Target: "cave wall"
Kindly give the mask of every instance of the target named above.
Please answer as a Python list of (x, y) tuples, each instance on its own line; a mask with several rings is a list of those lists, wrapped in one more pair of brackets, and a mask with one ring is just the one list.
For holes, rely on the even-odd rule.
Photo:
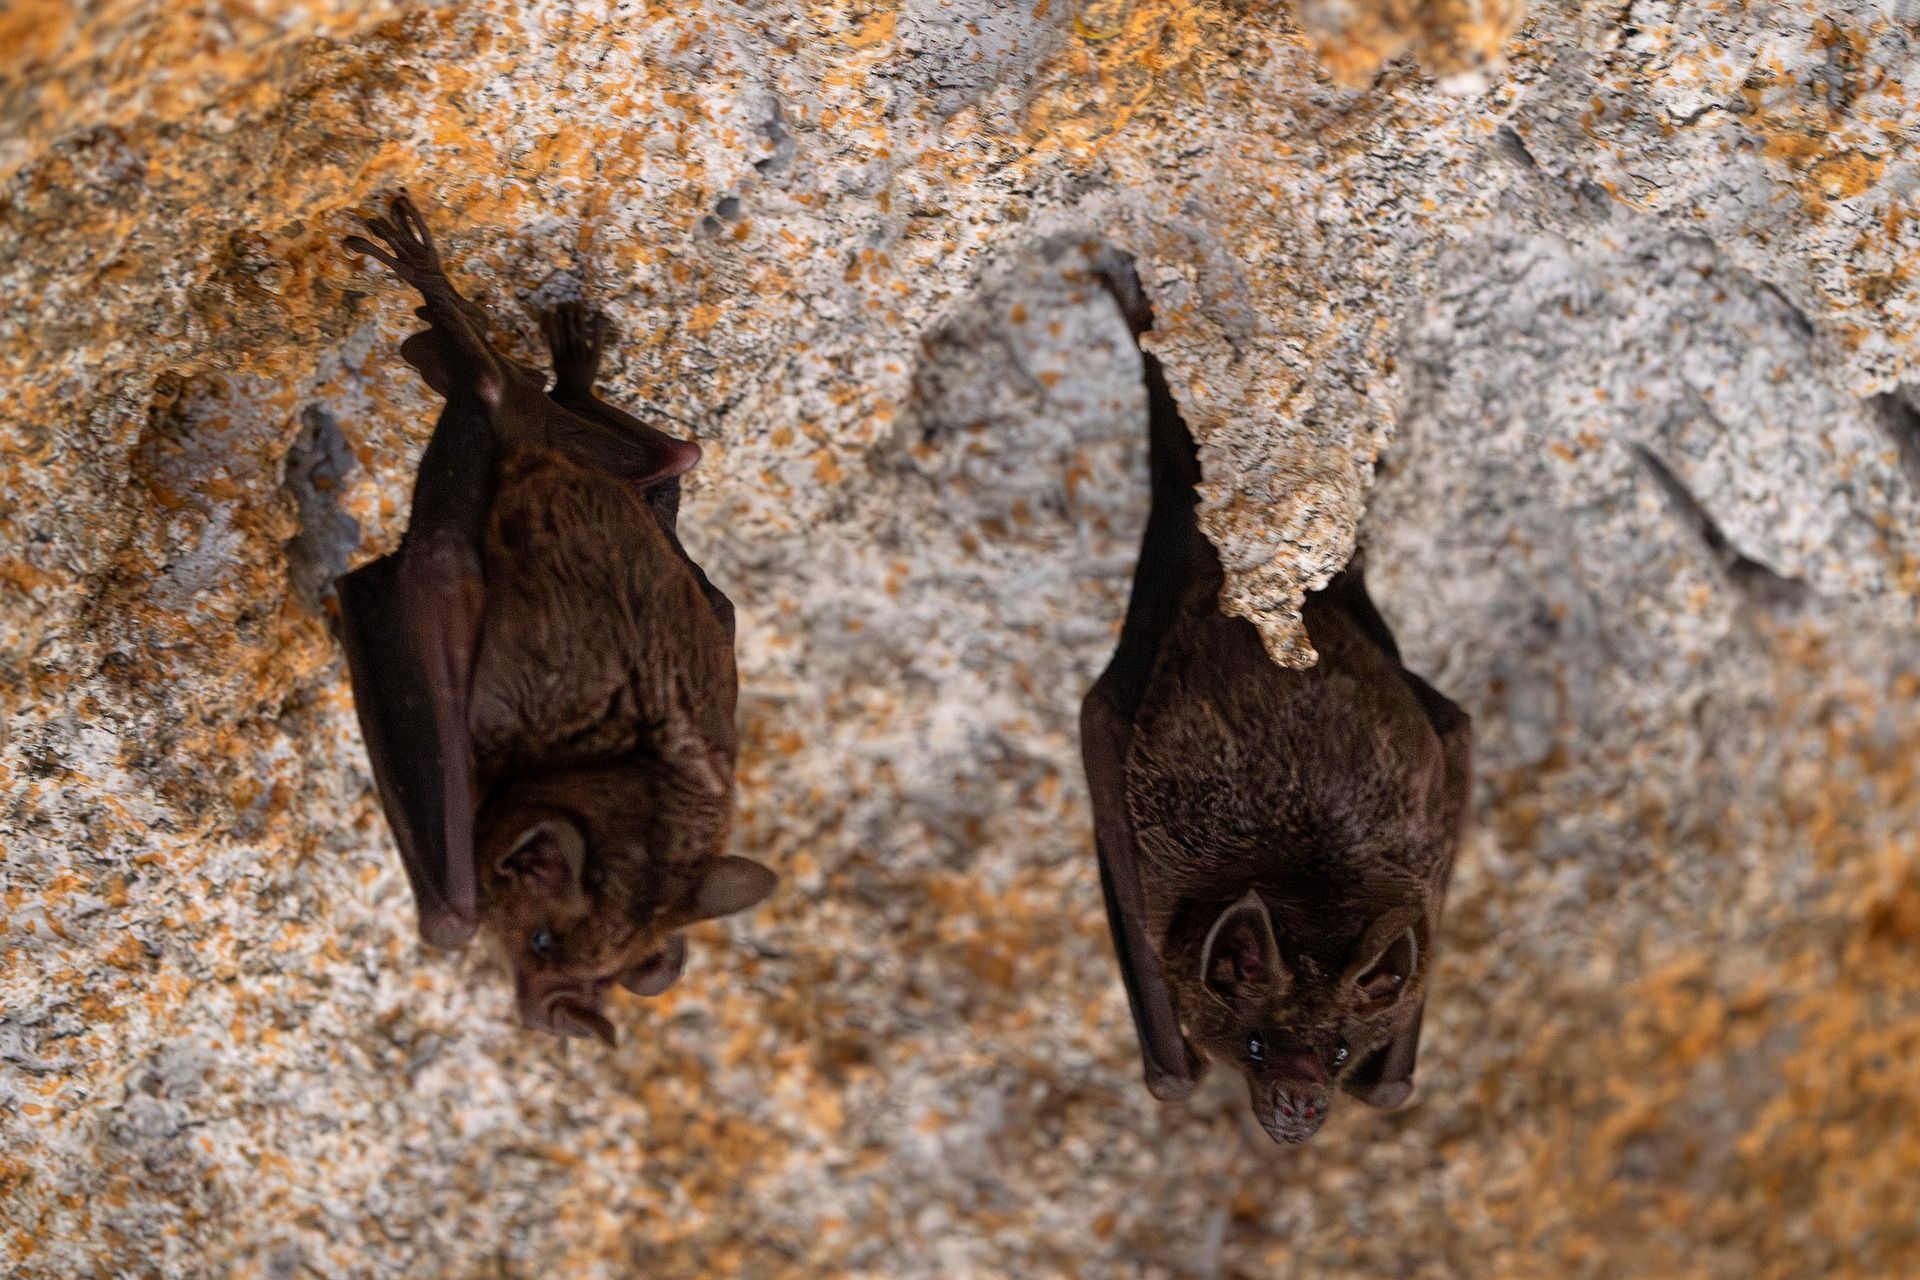
[[(268, 17), (248, 10), (20, 3), (0, 24), (0, 877), (0, 1256), (9, 1275), (1876, 1276), (1920, 1273), (1908, 1188), (1920, 1170), (1920, 647), (1920, 421), (1913, 284), (1918, 13), (1903, 5), (1536, 5), (1146, 0), (347, 6), (312, 0)], [(619, 1050), (566, 1046), (517, 1031), (500, 962), (420, 946), (324, 620), (330, 575), (392, 546), (435, 406), (396, 356), (407, 299), (336, 248), (353, 209), (402, 184), (423, 202), (458, 276), (530, 353), (532, 305), (588, 294), (622, 330), (604, 382), (697, 429), (708, 449), (683, 507), (688, 544), (741, 608), (742, 810), (735, 841), (784, 877), (761, 911), (698, 929), (688, 976), (665, 998), (616, 1004)], [(1160, 316), (1154, 341), (1203, 447), (1207, 525), (1277, 658), (1310, 662), (1293, 608), (1364, 541), (1376, 593), (1412, 662), (1477, 718), (1477, 819), (1456, 873), (1415, 1106), (1389, 1116), (1344, 1107), (1309, 1147), (1273, 1148), (1229, 1076), (1171, 1108), (1145, 1096), (1100, 912), (1074, 718), (1117, 630), (1145, 504), (1137, 358), (1081, 267), (1092, 246), (1132, 253)]]

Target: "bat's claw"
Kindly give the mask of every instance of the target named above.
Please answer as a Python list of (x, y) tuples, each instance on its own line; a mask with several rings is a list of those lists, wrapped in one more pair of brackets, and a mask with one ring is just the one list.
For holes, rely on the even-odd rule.
[(445, 280), (444, 270), (425, 220), (407, 194), (403, 191), (391, 197), (387, 216), (359, 215), (359, 220), (380, 244), (359, 235), (346, 236), (343, 243), (350, 251), (375, 258), (423, 293), (429, 286)]

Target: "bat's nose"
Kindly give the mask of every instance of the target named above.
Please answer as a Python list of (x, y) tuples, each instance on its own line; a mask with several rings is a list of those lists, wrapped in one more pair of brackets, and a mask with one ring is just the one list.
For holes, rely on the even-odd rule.
[(1310, 1137), (1322, 1126), (1329, 1107), (1329, 1096), (1322, 1090), (1277, 1087), (1270, 1094), (1265, 1107), (1257, 1109), (1263, 1127), (1276, 1142), (1298, 1143)]

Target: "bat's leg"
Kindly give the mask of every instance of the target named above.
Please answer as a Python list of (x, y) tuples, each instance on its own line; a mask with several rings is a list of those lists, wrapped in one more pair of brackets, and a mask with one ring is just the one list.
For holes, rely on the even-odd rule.
[(673, 437), (599, 398), (592, 388), (610, 328), (605, 315), (579, 302), (564, 302), (540, 315), (541, 329), (552, 356), (556, 380), (550, 398), (566, 412), (549, 430), (554, 444), (578, 463), (630, 479), (644, 492), (671, 531), (677, 517), (679, 476), (697, 464), (701, 453), (699, 444)]
[(405, 192), (393, 196), (387, 216), (363, 217), (362, 221), (380, 245), (358, 235), (345, 238), (347, 249), (378, 259), (421, 294), (424, 304), (418, 313), (434, 327), (403, 344), (403, 355), (418, 367), (431, 386), (444, 393), (463, 384), (472, 388), (488, 405), (499, 407), (510, 369), (486, 338), (486, 313), (459, 293), (447, 276), (423, 217)]
[(379, 246), (359, 235), (347, 236), (344, 243), (350, 250), (380, 260), (405, 282), (420, 292), (437, 320), (444, 311), (457, 312), (462, 319), (483, 325), (487, 319), (485, 312), (459, 294), (448, 277), (424, 218), (404, 190), (391, 198), (387, 215), (360, 216), (360, 221), (380, 242)]
[[(1147, 685), (1161, 643), (1186, 607), (1212, 610), (1224, 579), (1217, 553), (1197, 525), (1197, 485), (1201, 478), (1197, 449), (1156, 356), (1142, 350), (1143, 376), (1148, 398), (1151, 505), (1121, 638), (1104, 678), (1116, 711), (1130, 722)], [(1152, 325), (1152, 312), (1128, 263), (1109, 263), (1099, 272), (1137, 338)]]
[(701, 453), (697, 444), (673, 438), (596, 396), (593, 384), (612, 327), (603, 313), (575, 300), (547, 309), (538, 319), (552, 358), (556, 385), (549, 394), (554, 402), (595, 429), (567, 436), (570, 452), (621, 474), (634, 475), (675, 551), (686, 561), (731, 638), (734, 632), (734, 610), (729, 599), (713, 585), (699, 565), (688, 558), (676, 535), (681, 473), (696, 463)]
[(1082, 748), (1095, 822), (1095, 843), (1111, 936), (1142, 1055), (1145, 1078), (1152, 1095), (1165, 1102), (1190, 1096), (1206, 1066), (1184, 1036), (1146, 919), (1145, 895), (1137, 850), (1125, 798), (1125, 760), (1132, 730), (1112, 704), (1112, 668), (1083, 701), (1081, 719)]
[(598, 397), (594, 390), (598, 368), (612, 327), (605, 314), (580, 302), (564, 302), (540, 314), (540, 326), (552, 357), (555, 377), (551, 398), (569, 410), (647, 442), (657, 438), (685, 446), (691, 443), (672, 439), (653, 426)]
[(603, 407), (594, 393), (594, 385), (609, 326), (605, 314), (578, 301), (567, 301), (542, 312), (539, 318), (541, 330), (552, 357), (555, 384), (550, 394), (557, 401), (570, 407)]
[(1324, 589), (1308, 596), (1304, 606), (1309, 611), (1320, 606), (1331, 606), (1342, 611), (1362, 634), (1396, 663), (1401, 662), (1401, 655), (1393, 635), (1372, 601), (1364, 580), (1364, 568), (1361, 553), (1356, 553), (1355, 557)]

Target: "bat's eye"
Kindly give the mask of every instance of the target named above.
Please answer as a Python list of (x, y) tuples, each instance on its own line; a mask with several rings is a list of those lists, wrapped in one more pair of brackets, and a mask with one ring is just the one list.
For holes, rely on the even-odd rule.
[(541, 929), (534, 932), (530, 938), (530, 947), (535, 955), (543, 958), (548, 957), (553, 953), (555, 943), (553, 936), (549, 930)]
[(1337, 1068), (1344, 1064), (1350, 1053), (1349, 1047), (1343, 1042), (1337, 1045), (1332, 1056), (1332, 1066)]
[(1256, 1033), (1249, 1037), (1247, 1048), (1251, 1061), (1257, 1064), (1264, 1061), (1266, 1045), (1262, 1036)]

